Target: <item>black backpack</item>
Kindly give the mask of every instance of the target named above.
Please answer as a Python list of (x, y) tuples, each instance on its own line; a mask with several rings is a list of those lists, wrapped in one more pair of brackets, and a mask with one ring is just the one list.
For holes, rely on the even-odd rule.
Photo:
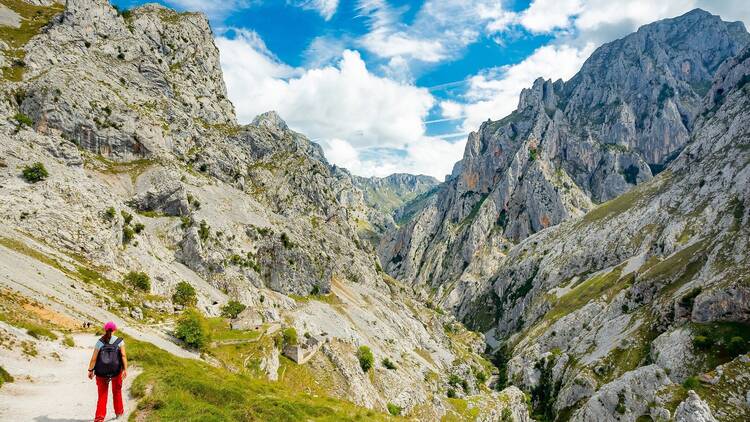
[(101, 340), (104, 345), (99, 351), (95, 365), (94, 371), (97, 376), (111, 378), (116, 376), (121, 372), (122, 366), (121, 352), (120, 351), (119, 345), (122, 341), (122, 338), (118, 338), (114, 343), (110, 344), (102, 339)]

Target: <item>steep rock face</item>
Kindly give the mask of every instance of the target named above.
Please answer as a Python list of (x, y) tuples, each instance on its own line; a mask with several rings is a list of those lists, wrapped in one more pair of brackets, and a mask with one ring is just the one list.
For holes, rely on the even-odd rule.
[[(649, 181), (575, 219), (535, 234), (493, 259), (496, 270), (480, 275), (471, 271), (462, 277), (458, 285), (491, 284), (489, 289), (466, 290), (474, 295), (458, 297), (458, 315), (476, 326), (488, 328), (489, 343), (509, 349), (508, 370), (509, 382), (533, 391), (551, 391), (557, 410), (570, 412), (575, 420), (618, 420), (624, 415), (629, 419), (648, 414), (655, 419), (675, 413), (676, 399), (687, 392), (677, 383), (692, 376), (705, 380), (704, 397), (719, 420), (743, 420), (749, 416), (743, 400), (750, 376), (746, 365), (748, 344), (744, 337), (748, 331), (747, 288), (750, 283), (750, 263), (746, 252), (750, 246), (750, 48), (721, 64), (696, 120), (690, 142), (666, 170)], [(661, 368), (670, 373), (648, 389), (645, 398), (655, 391), (657, 399), (648, 409), (627, 395), (634, 391), (635, 371), (647, 371), (656, 377)], [(716, 352), (733, 341), (737, 345), (732, 352)], [(543, 396), (535, 396), (535, 406), (546, 405)], [(717, 350), (706, 346), (704, 342), (713, 342)], [(554, 370), (544, 363), (554, 361)]]
[(435, 300), (449, 307), (456, 307), (450, 287), (476, 259), (494, 249), (505, 250), (510, 244), (568, 219), (580, 216), (592, 208), (592, 203), (609, 200), (648, 180), (677, 154), (688, 140), (701, 107), (701, 102), (719, 65), (742, 49), (750, 39), (742, 23), (728, 23), (703, 11), (697, 10), (683, 16), (644, 26), (636, 33), (600, 47), (583, 66), (580, 72), (567, 82), (538, 80), (521, 94), (518, 109), (502, 120), (486, 122), (469, 137), (463, 159), (457, 163), (451, 176), (439, 189), (434, 200), (419, 214), (397, 231), (385, 235), (379, 249), (384, 268), (395, 277), (434, 288)]
[(107, 1), (69, 0), (65, 10), (44, 32), (43, 36), (35, 38), (27, 45), (25, 83), (18, 107), (33, 120), (36, 128), (43, 133), (57, 132), (87, 149), (117, 160), (128, 160), (150, 156), (176, 148), (194, 134), (194, 126), (232, 124), (235, 120), (233, 107), (226, 97), (226, 91), (220, 70), (218, 53), (206, 18), (202, 14), (188, 13), (180, 14), (156, 5), (149, 5), (136, 9), (128, 17), (119, 16)]
[[(481, 355), (485, 343), (481, 335), (467, 331), (452, 317), (427, 308), (407, 288), (380, 271), (373, 248), (361, 239), (361, 224), (391, 218), (367, 205), (351, 176), (327, 163), (320, 147), (290, 129), (275, 112), (264, 113), (247, 126), (236, 125), (232, 105), (226, 99), (215, 46), (203, 15), (179, 14), (156, 5), (142, 6), (121, 17), (103, 0), (70, 0), (64, 13), (57, 4), (48, 11), (52, 21), (21, 47), (26, 51), (26, 66), (19, 80), (3, 79), (0, 87), (10, 100), (0, 104), (0, 258), (6, 264), (34, 262), (0, 279), (3, 289), (38, 289), (63, 302), (77, 315), (101, 309), (121, 317), (125, 323), (151, 323), (156, 331), (166, 330), (157, 322), (173, 320), (182, 307), (173, 296), (182, 281), (196, 289), (196, 307), (208, 316), (218, 316), (227, 302), (234, 299), (246, 305), (254, 323), (297, 328), (301, 334), (327, 335), (330, 344), (307, 365), (292, 368), (308, 377), (301, 387), (385, 411), (391, 402), (421, 420), (433, 420), (462, 411), (447, 398), (446, 390), (456, 388), (476, 412), (494, 416), (509, 412), (520, 420), (529, 420), (522, 394), (516, 388), (500, 393), (478, 388), (493, 368)], [(251, 376), (283, 377), (285, 365), (271, 332), (252, 343), (255, 361), (231, 362), (211, 344), (206, 359)], [(140, 293), (122, 280), (129, 271), (145, 272), (152, 281), (148, 292)], [(33, 183), (22, 178), (23, 168), (39, 162), (48, 170), (48, 178)], [(367, 345), (377, 356), (370, 373), (363, 371), (356, 354), (358, 347)], [(386, 356), (398, 367), (397, 372), (381, 363)], [(466, 387), (457, 384), (449, 376), (460, 376)]]

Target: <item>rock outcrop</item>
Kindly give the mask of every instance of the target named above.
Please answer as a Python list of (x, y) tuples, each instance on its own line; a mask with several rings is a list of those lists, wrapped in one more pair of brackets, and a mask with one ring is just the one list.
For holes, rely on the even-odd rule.
[(385, 235), (379, 249), (384, 268), (392, 275), (434, 292), (432, 300), (454, 310), (457, 305), (449, 287), (468, 271), (476, 271), (470, 265), (484, 255), (503, 254), (512, 245), (541, 230), (582, 215), (593, 208), (593, 204), (609, 200), (650, 179), (667, 165), (688, 142), (702, 108), (702, 102), (720, 65), (748, 44), (750, 36), (740, 22), (728, 23), (701, 10), (696, 10), (685, 15), (644, 26), (635, 33), (598, 48), (573, 78), (566, 82), (539, 79), (522, 92), (517, 110), (499, 121), (488, 121), (469, 137), (463, 159), (457, 163), (450, 178), (439, 187), (434, 200), (421, 212), (397, 231)]

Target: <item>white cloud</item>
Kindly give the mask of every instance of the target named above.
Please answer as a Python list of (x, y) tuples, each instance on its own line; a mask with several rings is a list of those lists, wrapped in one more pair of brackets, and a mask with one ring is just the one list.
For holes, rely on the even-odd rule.
[(570, 23), (571, 17), (581, 12), (583, 7), (581, 0), (536, 0), (520, 15), (520, 23), (526, 28), (534, 32), (547, 32), (557, 28), (566, 28)]
[(296, 0), (294, 4), (304, 9), (317, 11), (326, 21), (331, 19), (336, 12), (339, 4), (339, 0)]
[[(492, 69), (471, 78), (469, 88), (465, 96), (468, 103), (461, 108), (466, 117), (462, 128), (467, 131), (476, 130), (482, 122), (488, 119), (500, 119), (516, 109), (521, 90), (531, 86), (534, 80), (539, 77), (547, 79), (560, 79), (567, 80), (578, 71), (585, 60), (594, 50), (594, 44), (589, 44), (581, 49), (565, 45), (556, 46), (552, 45), (543, 46), (536, 50), (528, 57), (518, 64)], [(445, 117), (461, 114), (457, 109), (455, 104), (448, 104), (440, 103)]]
[[(441, 140), (425, 137), (424, 120), (436, 102), (428, 90), (375, 75), (369, 71), (358, 52), (345, 50), (336, 64), (312, 69), (293, 68), (281, 62), (269, 52), (258, 35), (250, 31), (235, 31), (234, 38), (218, 37), (217, 44), (221, 53), (221, 61), (230, 98), (236, 107), (239, 120), (246, 123), (262, 112), (275, 109), (290, 126), (322, 144), (330, 161), (348, 168), (356, 174), (367, 175), (382, 174), (388, 171), (415, 171), (442, 177), (461, 156), (462, 146)], [(367, 153), (386, 149), (398, 151), (399, 157)]]
[[(343, 139), (333, 139), (321, 142), (326, 156), (330, 162), (351, 170), (356, 174), (368, 177), (372, 176), (383, 177), (395, 173), (427, 174), (441, 180), (452, 171), (453, 165), (462, 156), (465, 146), (465, 140), (452, 143), (441, 139), (430, 137), (424, 137), (408, 145), (406, 149), (397, 154), (380, 151), (374, 154), (368, 154), (366, 150), (359, 150)], [(362, 156), (373, 156), (367, 158)]]
[(467, 46), (477, 41), (489, 26), (498, 30), (509, 22), (512, 15), (502, 9), (501, 2), (496, 0), (477, 0), (470, 2), (462, 0), (426, 0), (417, 12), (411, 24), (404, 24), (401, 19), (406, 7), (393, 8), (384, 0), (359, 0), (358, 7), (360, 14), (368, 19), (369, 31), (358, 40), (358, 45), (375, 55), (386, 60), (385, 68), (395, 64), (399, 67), (388, 72), (402, 75), (411, 74), (415, 68), (426, 65), (432, 65), (459, 57)]

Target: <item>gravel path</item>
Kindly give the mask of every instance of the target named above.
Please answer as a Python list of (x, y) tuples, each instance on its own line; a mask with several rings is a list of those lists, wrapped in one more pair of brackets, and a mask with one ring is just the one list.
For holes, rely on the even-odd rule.
[[(86, 370), (96, 338), (89, 334), (74, 335), (76, 347), (58, 349), (60, 360), (40, 357), (29, 361), (21, 355), (0, 354), (3, 366), (12, 374), (16, 374), (16, 380), (0, 387), (0, 421), (67, 422), (89, 421), (93, 420), (97, 396), (97, 388), (94, 380), (88, 380)], [(129, 394), (132, 381), (139, 373), (138, 368), (131, 368), (125, 381), (123, 395), (125, 402), (126, 416), (135, 409), (136, 402), (130, 399)], [(114, 412), (110, 393), (108, 404), (107, 420), (114, 420)], [(23, 375), (18, 377), (21, 370)]]

